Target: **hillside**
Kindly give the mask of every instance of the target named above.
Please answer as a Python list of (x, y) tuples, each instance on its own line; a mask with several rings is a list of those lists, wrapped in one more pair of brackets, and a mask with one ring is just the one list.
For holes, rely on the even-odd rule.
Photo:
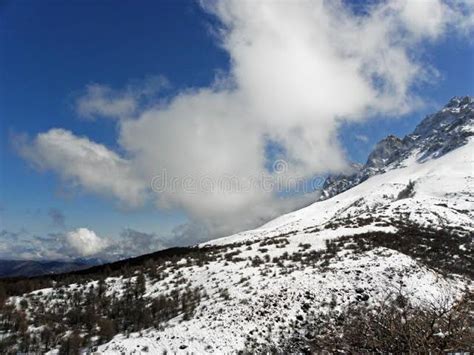
[(5, 304), (2, 309), (1, 328), (2, 347), (6, 352), (27, 351), (73, 353), (90, 349), (105, 353), (225, 353), (343, 351), (468, 351), (473, 343), (473, 291), (474, 263), (472, 239), (474, 232), (474, 110), (472, 97), (454, 98), (439, 112), (424, 119), (411, 135), (401, 139), (392, 136), (378, 144), (365, 165), (352, 175), (332, 178), (325, 186), (325, 199), (302, 209), (280, 217), (259, 228), (212, 241), (190, 248), (178, 248), (70, 274), (24, 280), (10, 280), (3, 283)]

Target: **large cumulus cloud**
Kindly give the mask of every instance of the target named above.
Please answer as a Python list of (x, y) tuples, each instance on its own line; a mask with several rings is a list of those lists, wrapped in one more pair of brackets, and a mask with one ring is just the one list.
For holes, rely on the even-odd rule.
[[(356, 12), (343, 1), (252, 1), (230, 0), (202, 2), (202, 8), (216, 17), (218, 25), (213, 30), (216, 40), (228, 53), (231, 63), (229, 72), (219, 76), (211, 87), (187, 89), (167, 101), (140, 106), (139, 96), (127, 89), (114, 92), (101, 86), (89, 87), (88, 92), (78, 100), (78, 113), (87, 116), (117, 116), (118, 140), (123, 156), (101, 145), (62, 129), (52, 129), (19, 146), (21, 154), (42, 168), (56, 171), (61, 177), (95, 193), (109, 195), (135, 207), (152, 200), (159, 208), (180, 208), (187, 212), (191, 220), (205, 224), (218, 235), (253, 226), (280, 213), (307, 203), (312, 197), (304, 196), (282, 199), (276, 188), (268, 189), (257, 183), (250, 188), (219, 189), (197, 188), (192, 192), (180, 185), (154, 193), (150, 187), (151, 180), (166, 171), (166, 177), (215, 183), (230, 175), (242, 187), (251, 179), (275, 178), (276, 173), (285, 178), (309, 178), (317, 174), (340, 171), (347, 165), (337, 137), (338, 129), (342, 121), (358, 121), (370, 118), (373, 114), (396, 115), (408, 113), (424, 101), (414, 91), (415, 84), (437, 80), (437, 71), (423, 61), (418, 49), (426, 42), (434, 42), (449, 34), (471, 34), (473, 19), (473, 3), (458, 1), (419, 1), (399, 0), (371, 3)], [(286, 170), (276, 172), (268, 168), (268, 142), (279, 147)]]

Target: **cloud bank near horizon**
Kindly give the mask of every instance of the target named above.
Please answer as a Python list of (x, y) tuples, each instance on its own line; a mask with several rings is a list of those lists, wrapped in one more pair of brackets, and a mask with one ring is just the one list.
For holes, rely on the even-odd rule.
[[(211, 87), (185, 89), (169, 100), (143, 103), (143, 99), (167, 83), (163, 80), (118, 90), (99, 84), (89, 85), (77, 102), (77, 114), (88, 119), (116, 118), (118, 130), (117, 142), (123, 154), (115, 152), (103, 145), (59, 127), (42, 133), (31, 139), (17, 142), (19, 153), (38, 168), (55, 171), (63, 180), (90, 192), (115, 198), (125, 206), (138, 207), (151, 201), (159, 208), (181, 208), (194, 220), (209, 229), (214, 237), (254, 226), (278, 215), (306, 204), (313, 198), (310, 194), (283, 198), (276, 191), (262, 188), (217, 190), (197, 189), (193, 194), (181, 188), (154, 193), (151, 188), (152, 179), (166, 170), (167, 176), (184, 179), (217, 181), (224, 176), (231, 176), (241, 183), (255, 177), (272, 178), (278, 173), (287, 178), (308, 179), (317, 174), (339, 172), (348, 166), (336, 134), (342, 122), (359, 122), (377, 114), (397, 116), (411, 111), (424, 102), (416, 93), (416, 86), (437, 80), (437, 70), (423, 60), (419, 49), (423, 43), (439, 41), (449, 34), (464, 35), (473, 33), (474, 4), (466, 1), (418, 1), (398, 0), (368, 5), (356, 14), (343, 1), (257, 2), (231, 0), (200, 2), (203, 9), (217, 18), (219, 26), (212, 30), (219, 44), (229, 54), (230, 72), (218, 75)], [(284, 172), (276, 172), (268, 168), (268, 144), (280, 146), (278, 158), (288, 163)]]
[(0, 236), (3, 240), (0, 244), (0, 258), (4, 260), (54, 260), (69, 261), (79, 259), (100, 259), (106, 261), (112, 261), (146, 254), (178, 245), (185, 245), (179, 241), (179, 233), (175, 233), (169, 238), (161, 237), (153, 233), (147, 233), (128, 228), (122, 229), (119, 235), (113, 238), (106, 236), (100, 235), (88, 227), (83, 227), (66, 231), (56, 232), (41, 236), (33, 234), (24, 229), (19, 231), (0, 230)]

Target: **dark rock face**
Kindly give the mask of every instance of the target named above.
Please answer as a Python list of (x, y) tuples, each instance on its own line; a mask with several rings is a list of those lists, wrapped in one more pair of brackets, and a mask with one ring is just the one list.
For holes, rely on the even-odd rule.
[(438, 112), (428, 116), (417, 126), (413, 132), (402, 139), (391, 135), (380, 141), (369, 156), (365, 165), (361, 166), (353, 165), (353, 173), (333, 176), (328, 177), (324, 183), (320, 200), (330, 198), (355, 186), (372, 176), (392, 169), (401, 167), (404, 160), (415, 154), (419, 162), (438, 158), (451, 151), (467, 143), (469, 137), (474, 135), (474, 97), (467, 96), (463, 97), (454, 97)]
[(365, 167), (380, 169), (387, 165), (397, 157), (396, 153), (400, 151), (403, 147), (403, 141), (399, 138), (393, 135), (389, 135), (389, 136), (379, 142), (369, 156)]

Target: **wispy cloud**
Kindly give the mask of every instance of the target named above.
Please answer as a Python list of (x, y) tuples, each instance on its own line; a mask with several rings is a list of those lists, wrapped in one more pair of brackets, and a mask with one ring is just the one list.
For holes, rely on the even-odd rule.
[(87, 85), (85, 92), (78, 96), (75, 103), (76, 112), (80, 116), (89, 119), (93, 119), (101, 117), (115, 119), (129, 118), (135, 115), (139, 109), (158, 93), (169, 86), (168, 80), (162, 76), (153, 76), (140, 81), (136, 81), (130, 84), (124, 90), (115, 90), (108, 86), (95, 83)]
[(358, 134), (353, 137), (358, 141), (365, 143), (367, 143), (369, 139), (366, 135), (364, 135)]

